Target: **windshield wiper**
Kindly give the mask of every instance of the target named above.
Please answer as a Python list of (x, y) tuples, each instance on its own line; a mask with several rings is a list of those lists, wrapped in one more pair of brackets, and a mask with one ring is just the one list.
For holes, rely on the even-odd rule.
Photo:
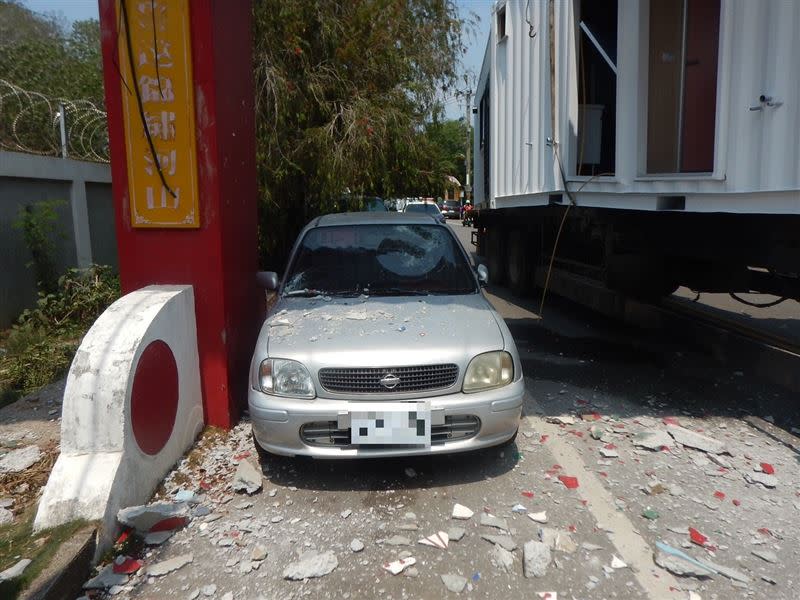
[(325, 291), (311, 288), (305, 288), (301, 289), (288, 291), (283, 294), (286, 297), (298, 296), (303, 297), (312, 297), (330, 295), (330, 293)]
[(370, 288), (369, 295), (374, 296), (389, 296), (394, 295), (401, 296), (405, 295), (412, 296), (427, 296), (430, 292), (427, 290), (417, 290), (405, 288), (391, 287), (387, 288)]
[(315, 297), (319, 296), (342, 297), (353, 297), (362, 294), (358, 291), (335, 291), (335, 292), (316, 289), (314, 288), (303, 288), (305, 289), (293, 290), (283, 293), (284, 297)]

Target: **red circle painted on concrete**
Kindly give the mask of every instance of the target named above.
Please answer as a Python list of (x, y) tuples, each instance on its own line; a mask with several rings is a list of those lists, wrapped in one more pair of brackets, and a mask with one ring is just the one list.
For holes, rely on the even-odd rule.
[(164, 341), (156, 340), (148, 345), (141, 355), (135, 372), (131, 397), (131, 418), (133, 431), (137, 444), (145, 454), (156, 455), (168, 441), (174, 426), (178, 403), (178, 373), (176, 363), (170, 347)]

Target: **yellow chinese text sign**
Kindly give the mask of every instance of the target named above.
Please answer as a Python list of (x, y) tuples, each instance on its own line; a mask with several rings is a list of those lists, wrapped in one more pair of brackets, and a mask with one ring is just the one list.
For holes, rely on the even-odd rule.
[(117, 7), (120, 16), (119, 51), (128, 178), (132, 227), (143, 228), (198, 228), (199, 220), (194, 108), (189, 9), (189, 0), (121, 0)]

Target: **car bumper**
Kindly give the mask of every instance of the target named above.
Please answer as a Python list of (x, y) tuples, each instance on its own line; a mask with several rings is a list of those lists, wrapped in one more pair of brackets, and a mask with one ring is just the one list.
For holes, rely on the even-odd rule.
[(444, 422), (447, 417), (455, 418), (470, 416), (479, 418), (479, 427), (473, 437), (435, 443), (429, 447), (391, 446), (314, 445), (306, 443), (301, 435), (302, 425), (321, 422), (336, 422), (342, 415), (359, 410), (360, 400), (351, 401), (326, 399), (302, 400), (270, 396), (250, 388), (248, 401), (254, 436), (258, 444), (268, 452), (286, 456), (308, 456), (318, 458), (357, 458), (426, 455), (462, 452), (495, 446), (512, 438), (518, 429), (524, 396), (524, 378), (520, 379), (502, 388), (471, 394), (458, 393), (424, 399), (430, 400), (433, 424)]

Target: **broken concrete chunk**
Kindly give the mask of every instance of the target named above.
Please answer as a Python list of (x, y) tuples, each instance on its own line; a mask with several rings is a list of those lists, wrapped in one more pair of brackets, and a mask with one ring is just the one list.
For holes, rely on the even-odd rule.
[(677, 576), (684, 577), (710, 578), (714, 575), (713, 571), (692, 563), (677, 556), (670, 555), (660, 550), (654, 554), (654, 562), (660, 567)]
[[(21, 559), (12, 566), (0, 573), (0, 582), (11, 580), (22, 575), (25, 569), (29, 566), (32, 561), (29, 559)], [(127, 577), (125, 577), (125, 581), (127, 581)]]
[(724, 444), (712, 438), (692, 431), (677, 425), (669, 425), (667, 430), (672, 437), (679, 443), (684, 446), (700, 450), (712, 454), (722, 454), (727, 452)]
[(465, 529), (458, 527), (450, 527), (447, 532), (450, 540), (453, 541), (460, 541), (466, 533)]
[(384, 541), (389, 545), (396, 546), (407, 545), (405, 546), (411, 545), (411, 541), (409, 538), (402, 536), (396, 535)]
[(401, 558), (397, 560), (389, 562), (383, 564), (383, 568), (389, 572), (393, 575), (396, 575), (402, 572), (407, 568), (412, 566), (412, 565), (416, 564), (416, 559), (410, 556), (409, 557)]
[(756, 549), (757, 550), (752, 550), (752, 554), (761, 559), (767, 562), (772, 563), (777, 563), (778, 559), (777, 554), (773, 552), (768, 550)]
[(551, 549), (569, 553), (575, 552), (577, 546), (568, 532), (562, 531), (553, 528), (543, 527), (539, 529), (539, 537), (541, 541)]
[(0, 508), (0, 526), (9, 524), (13, 521), (14, 517), (13, 512), (4, 508)]
[(357, 553), (357, 552), (361, 552), (364, 548), (365, 546), (363, 542), (356, 538), (352, 540), (349, 547), (350, 547), (351, 551)]
[(175, 525), (169, 529), (176, 529), (186, 523), (181, 519), (186, 517), (188, 512), (185, 504), (158, 503), (145, 506), (135, 506), (122, 509), (117, 513), (117, 520), (123, 525), (134, 528), (139, 534), (147, 534), (157, 524), (164, 522), (170, 525)]
[(0, 474), (17, 473), (27, 469), (40, 460), (42, 456), (38, 446), (32, 445), (10, 451), (0, 459)]
[(170, 559), (156, 563), (147, 567), (145, 571), (148, 576), (161, 576), (181, 568), (190, 563), (193, 562), (193, 554), (188, 554), (180, 555)]
[(242, 460), (238, 465), (231, 485), (234, 491), (243, 491), (250, 495), (254, 494), (262, 488), (262, 473), (257, 469), (247, 460)]
[(612, 557), (611, 568), (617, 570), (615, 569), (620, 569), (625, 568), (628, 566), (624, 561), (615, 555), (612, 555)]
[(599, 451), (601, 455), (605, 458), (617, 458), (619, 457), (619, 453), (615, 450), (611, 449), (601, 448)]
[(175, 533), (174, 530), (169, 530), (167, 531), (160, 531), (149, 533), (144, 537), (144, 543), (149, 546), (155, 546), (163, 544), (166, 541)]
[(524, 576), (528, 578), (545, 576), (551, 560), (551, 554), (550, 549), (546, 544), (536, 541), (530, 541), (524, 544), (523, 551), (523, 568)]
[(494, 545), (490, 554), (490, 560), (495, 567), (508, 572), (512, 569), (514, 560), (511, 552), (499, 545)]
[(308, 551), (301, 554), (297, 561), (289, 564), (283, 571), (283, 578), (291, 580), (301, 580), (320, 577), (328, 574), (338, 567), (338, 560), (334, 552), (330, 551), (322, 552)]
[(497, 535), (481, 534), (481, 538), (491, 543), (502, 547), (509, 552), (513, 552), (517, 547), (516, 543), (511, 536), (507, 535)]
[(480, 521), (480, 525), (485, 526), (492, 527), (506, 531), (508, 530), (507, 520), (487, 513), (481, 513)]
[(573, 425), (576, 421), (574, 417), (567, 415), (562, 415), (558, 416), (553, 416), (547, 417), (546, 421), (551, 424), (566, 425)]
[(455, 504), (452, 511), (452, 519), (460, 519), (464, 520), (469, 519), (473, 516), (474, 512), (467, 507), (460, 504)]
[(763, 472), (755, 472), (751, 473), (747, 473), (743, 476), (748, 483), (754, 484), (758, 483), (768, 488), (774, 488), (778, 485), (778, 480), (776, 476), (767, 474)]
[(641, 447), (655, 451), (661, 450), (662, 447), (672, 445), (672, 438), (665, 432), (661, 430), (648, 430), (637, 433), (633, 436), (632, 441), (635, 446)]
[(265, 560), (268, 554), (266, 547), (260, 544), (256, 544), (252, 550), (250, 556), (250, 561), (260, 561)]
[(108, 564), (94, 577), (88, 581), (83, 585), (83, 589), (104, 589), (109, 588), (115, 585), (122, 585), (128, 582), (128, 575), (123, 573), (114, 573), (113, 564)]
[(346, 509), (340, 513), (341, 518), (343, 519), (347, 519), (352, 514), (352, 510), (350, 509)]
[(467, 579), (461, 576), (454, 574), (444, 574), (440, 576), (445, 586), (450, 592), (457, 593), (461, 593), (467, 585)]
[(447, 533), (443, 531), (440, 531), (436, 533), (419, 540), (417, 543), (434, 547), (441, 549), (447, 549), (449, 542), (449, 537)]
[(528, 517), (535, 522), (543, 524), (548, 522), (546, 511), (542, 511), (535, 513), (528, 513)]

